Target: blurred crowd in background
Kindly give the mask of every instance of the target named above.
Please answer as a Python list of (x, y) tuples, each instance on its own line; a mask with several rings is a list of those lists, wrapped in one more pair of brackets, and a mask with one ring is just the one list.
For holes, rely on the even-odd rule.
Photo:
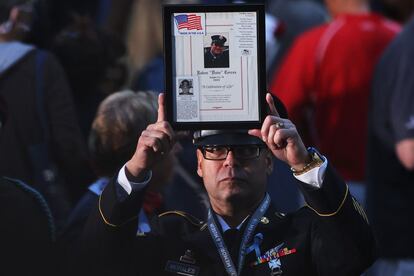
[[(75, 240), (79, 236), (91, 205), (96, 203), (103, 188), (132, 155), (139, 135), (148, 125), (156, 120), (157, 95), (164, 91), (162, 4), (232, 4), (232, 1), (92, 0), (0, 0), (0, 173), (2, 177), (0, 193), (1, 244), (8, 245), (10, 259), (27, 257), (31, 262), (29, 271), (43, 270), (45, 262), (52, 272), (58, 259), (70, 263), (70, 255), (76, 252)], [(414, 275), (414, 223), (410, 221), (414, 210), (410, 201), (414, 191), (414, 57), (413, 0), (324, 0), (233, 1), (264, 4), (266, 8), (266, 62), (268, 89), (285, 104), (288, 115), (305, 139), (305, 145), (317, 147), (341, 174), (353, 194), (368, 210), (368, 216), (378, 240), (380, 260), (368, 275)], [(182, 210), (202, 219), (206, 215), (207, 196), (196, 172), (196, 160), (191, 133), (182, 133), (180, 141), (167, 164), (159, 164), (163, 177), (155, 180), (145, 199), (144, 209), (149, 218), (166, 210)], [(289, 168), (277, 161), (276, 168), (269, 179), (268, 191), (281, 212), (289, 212), (301, 207), (303, 202)], [(28, 271), (24, 265), (16, 270)]]

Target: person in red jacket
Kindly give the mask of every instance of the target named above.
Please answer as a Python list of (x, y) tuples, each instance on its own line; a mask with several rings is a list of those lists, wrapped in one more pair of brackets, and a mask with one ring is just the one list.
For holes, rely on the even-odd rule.
[(325, 0), (326, 4), (333, 19), (331, 22), (311, 29), (298, 37), (279, 69), (271, 81), (271, 91), (283, 101), (287, 108), (291, 119), (304, 134), (305, 143), (317, 145), (335, 164), (341, 175), (348, 183), (360, 202), (364, 202), (365, 188), (363, 184), (365, 168), (365, 153), (368, 101), (374, 66), (384, 49), (400, 29), (398, 24), (369, 11), (368, 1)]

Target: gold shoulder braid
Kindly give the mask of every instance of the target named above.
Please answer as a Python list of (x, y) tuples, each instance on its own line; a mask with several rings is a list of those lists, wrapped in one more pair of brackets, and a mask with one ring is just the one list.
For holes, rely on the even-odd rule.
[(184, 218), (193, 225), (199, 227), (201, 227), (204, 223), (203, 221), (195, 217), (194, 216), (183, 211), (168, 211), (158, 215), (159, 218), (170, 215), (177, 215)]
[(102, 192), (99, 197), (98, 204), (98, 208), (102, 219), (106, 225), (110, 226), (115, 228), (118, 227), (122, 226), (137, 218), (137, 216), (135, 216), (118, 225), (113, 224), (108, 221), (105, 217), (101, 208), (101, 202)]
[(328, 217), (336, 215), (342, 208), (345, 202), (348, 195), (349, 191), (348, 185), (346, 185), (346, 188), (345, 195), (342, 201), (336, 211), (332, 212), (333, 213), (328, 213), (326, 214), (320, 213), (310, 206), (305, 202), (305, 205), (310, 209), (316, 213), (318, 215), (322, 217)]

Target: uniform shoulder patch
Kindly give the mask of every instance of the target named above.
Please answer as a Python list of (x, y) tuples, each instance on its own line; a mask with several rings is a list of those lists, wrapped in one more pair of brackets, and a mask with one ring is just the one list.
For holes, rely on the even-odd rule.
[(364, 209), (358, 201), (353, 197), (352, 198), (354, 208), (365, 221), (368, 225), (369, 223), (369, 221), (367, 216), (364, 210)]
[(181, 217), (185, 219), (191, 224), (197, 227), (202, 227), (204, 223), (204, 221), (199, 219), (192, 215), (183, 211), (179, 211), (175, 210), (177, 211), (169, 211), (162, 213), (158, 215), (159, 218), (163, 217), (172, 216), (177, 216)]

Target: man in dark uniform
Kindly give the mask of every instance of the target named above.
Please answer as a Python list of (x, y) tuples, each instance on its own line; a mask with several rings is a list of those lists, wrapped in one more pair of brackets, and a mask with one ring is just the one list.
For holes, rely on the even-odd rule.
[(212, 41), (211, 43), (211, 47), (205, 48), (204, 61), (204, 67), (207, 68), (228, 68), (229, 66), (229, 53), (228, 49), (224, 46), (224, 44), (227, 40), (224, 36), (220, 35), (215, 35), (211, 36)]
[[(339, 178), (326, 159), (313, 149), (306, 149), (294, 125), (287, 119), (280, 118), (270, 94), (265, 95), (271, 114), (266, 117), (261, 128), (247, 131), (237, 130), (205, 130), (194, 132), (194, 143), (197, 147), (198, 173), (202, 178), (209, 197), (211, 207), (205, 220), (199, 220), (189, 215), (176, 212), (169, 212), (161, 215), (152, 223), (150, 232), (137, 236), (137, 213), (141, 207), (143, 194), (152, 176), (151, 168), (166, 156), (173, 146), (176, 138), (171, 126), (165, 119), (164, 97), (161, 93), (159, 100), (158, 120), (144, 131), (138, 141), (135, 154), (119, 172), (118, 176), (104, 190), (95, 209), (91, 214), (82, 240), (85, 250), (98, 259), (87, 259), (84, 268), (94, 275), (301, 275), (342, 275), (347, 276), (360, 275), (374, 260), (374, 240), (364, 212), (358, 202), (351, 196), (345, 183)], [(266, 192), (266, 179), (273, 169), (272, 159), (273, 155), (287, 163), (292, 169), (307, 203), (305, 207), (290, 215), (281, 214), (274, 209)]]

